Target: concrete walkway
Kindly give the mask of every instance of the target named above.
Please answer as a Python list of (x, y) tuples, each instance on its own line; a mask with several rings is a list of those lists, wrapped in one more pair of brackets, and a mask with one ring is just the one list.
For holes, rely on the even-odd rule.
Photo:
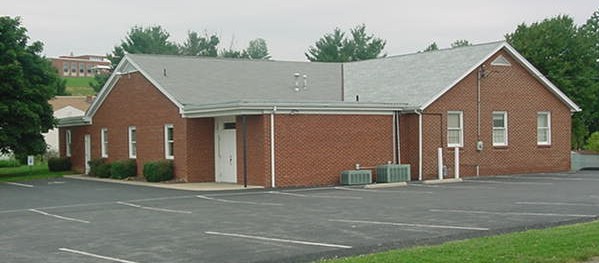
[(258, 189), (262, 189), (262, 186), (252, 186), (248, 185), (246, 189), (242, 184), (226, 183), (217, 183), (213, 182), (203, 183), (168, 183), (156, 182), (134, 181), (92, 177), (84, 175), (68, 175), (64, 178), (69, 178), (73, 179), (84, 180), (97, 181), (111, 183), (115, 183), (132, 185), (162, 188), (179, 190), (196, 191), (212, 191), (235, 190)]

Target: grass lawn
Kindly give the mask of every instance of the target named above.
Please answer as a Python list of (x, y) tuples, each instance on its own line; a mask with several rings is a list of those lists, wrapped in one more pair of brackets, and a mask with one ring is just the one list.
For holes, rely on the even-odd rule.
[(89, 84), (91, 82), (95, 82), (95, 81), (94, 77), (65, 77), (66, 83), (66, 91), (70, 93), (71, 95), (76, 96), (80, 96), (95, 95), (94, 91)]
[(40, 179), (60, 177), (67, 174), (74, 174), (70, 171), (54, 172), (49, 171), (46, 163), (40, 163), (35, 165), (30, 169), (27, 165), (24, 166), (8, 168), (0, 168), (0, 182), (10, 182), (27, 181), (31, 180)]
[(66, 91), (73, 96), (93, 96), (96, 94), (92, 87), (66, 87)]
[(519, 262), (557, 263), (562, 262), (580, 262), (588, 260), (592, 257), (599, 256), (599, 220), (594, 222), (563, 226), (539, 230), (532, 230), (495, 236), (478, 238), (467, 240), (450, 242), (440, 245), (425, 247), (418, 247), (347, 258), (323, 261), (327, 263), (382, 262), (492, 262)]

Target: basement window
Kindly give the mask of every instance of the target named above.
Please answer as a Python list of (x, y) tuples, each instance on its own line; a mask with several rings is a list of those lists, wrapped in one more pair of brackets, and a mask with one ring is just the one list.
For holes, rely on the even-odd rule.
[(165, 158), (168, 159), (174, 159), (174, 129), (172, 124), (166, 124), (164, 127), (164, 134), (165, 142), (164, 140), (165, 146)]
[(136, 127), (132, 126), (131, 125), (128, 129), (129, 149), (129, 158), (134, 159), (136, 158), (137, 149), (136, 144)]
[(447, 114), (447, 147), (463, 147), (463, 111), (449, 111)]
[(236, 123), (232, 122), (230, 123), (224, 123), (224, 127), (222, 128), (227, 129), (236, 129)]
[(503, 55), (499, 55), (496, 59), (491, 62), (491, 65), (496, 66), (511, 66), (511, 64)]

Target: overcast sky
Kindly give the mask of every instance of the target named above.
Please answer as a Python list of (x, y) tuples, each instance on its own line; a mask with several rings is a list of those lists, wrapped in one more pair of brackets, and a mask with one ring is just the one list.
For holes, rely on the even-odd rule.
[(506, 33), (513, 32), (519, 23), (530, 23), (561, 14), (569, 15), (579, 24), (584, 23), (599, 6), (598, 0), (507, 0), (497, 1), (479, 0), (475, 1), (467, 0), (436, 1), (422, 0), (403, 1), (303, 0), (296, 1), (274, 0), (231, 1), (227, 0), (196, 1), (170, 0), (99, 0), (93, 1), (51, 0), (0, 0), (0, 16), (21, 16), (32, 40), (45, 42), (45, 55), (51, 57), (70, 54), (107, 54), (123, 39), (130, 28), (135, 25), (162, 25), (171, 35), (173, 41), (182, 42), (189, 30), (219, 34), (222, 48), (227, 48), (232, 44), (234, 49), (245, 48), (249, 40), (260, 37), (266, 40), (272, 57), (277, 60), (306, 60), (303, 52), (323, 35), (330, 32), (336, 27), (346, 30), (364, 22), (369, 32), (387, 40), (386, 51), (389, 56), (419, 51), (435, 40), (440, 47), (448, 47), (453, 40), (464, 39), (477, 43), (502, 40)]

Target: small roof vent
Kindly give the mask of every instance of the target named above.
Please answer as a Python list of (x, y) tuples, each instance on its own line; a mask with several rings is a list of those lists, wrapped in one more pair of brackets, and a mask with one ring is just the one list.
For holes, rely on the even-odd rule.
[(503, 55), (499, 55), (496, 59), (491, 62), (491, 65), (496, 66), (511, 66), (511, 64)]

